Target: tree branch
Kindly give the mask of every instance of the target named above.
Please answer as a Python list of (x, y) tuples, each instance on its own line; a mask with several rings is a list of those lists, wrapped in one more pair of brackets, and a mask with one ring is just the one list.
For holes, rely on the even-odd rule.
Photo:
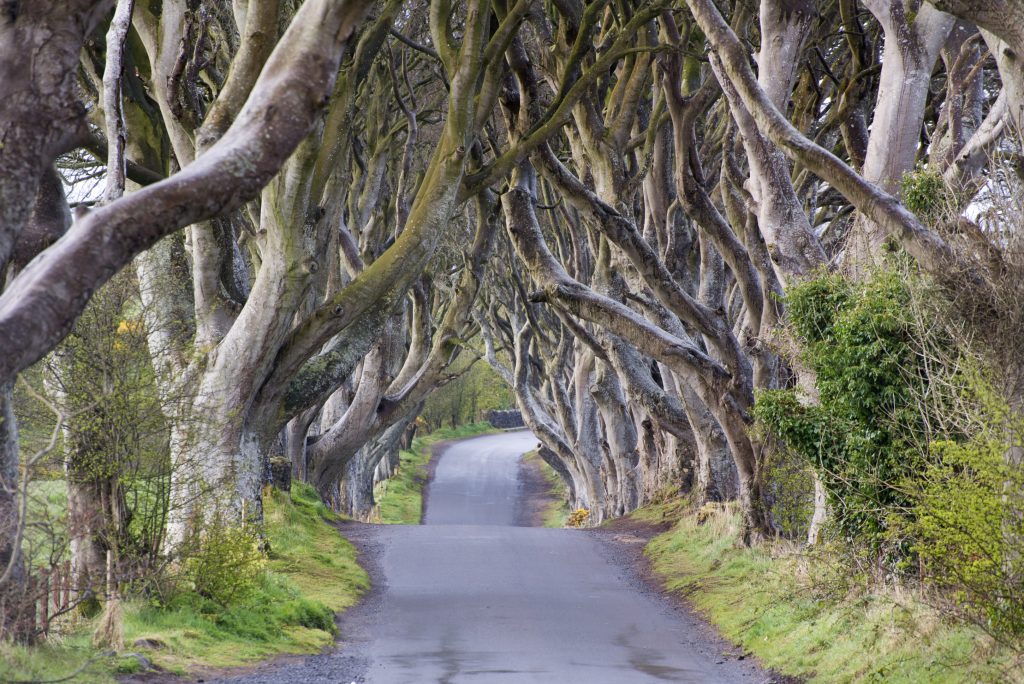
[(41, 357), (63, 337), (94, 291), (134, 256), (174, 230), (227, 211), (257, 196), (310, 130), (331, 91), (344, 48), (355, 26), (371, 4), (368, 0), (310, 0), (300, 8), (286, 34), (269, 59), (245, 106), (225, 135), (203, 155), (176, 175), (86, 214), (69, 233), (33, 261), (0, 298), (0, 378), (8, 379)]

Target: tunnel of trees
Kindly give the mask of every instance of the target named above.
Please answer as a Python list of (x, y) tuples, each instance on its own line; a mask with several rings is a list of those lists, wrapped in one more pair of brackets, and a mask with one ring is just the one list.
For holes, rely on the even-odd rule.
[[(746, 544), (781, 535), (816, 542), (823, 533), (867, 548), (881, 568), (928, 567), (937, 585), (1018, 597), (991, 608), (1003, 628), (1022, 631), (1024, 501), (1020, 443), (1024, 314), (1021, 198), (1024, 194), (1024, 4), (1010, 0), (490, 0), (3, 0), (0, 4), (0, 381), (0, 628), (10, 636), (30, 639), (17, 608), (38, 560), (25, 551), (27, 499), (34, 479), (68, 479), (68, 539), (76, 592), (84, 596), (105, 578), (109, 554), (128, 566), (183, 555), (204, 526), (259, 521), (263, 488), (274, 479), (307, 481), (338, 511), (365, 519), (373, 508), (373, 485), (394, 472), (399, 449), (422, 423), (458, 422), (510, 398), (540, 442), (540, 456), (562, 477), (571, 506), (596, 525), (676, 490), (695, 506), (724, 501), (740, 510)], [(965, 577), (952, 561), (977, 556), (982, 543), (989, 565)], [(491, 398), (468, 409), (462, 397), (468, 382)]]

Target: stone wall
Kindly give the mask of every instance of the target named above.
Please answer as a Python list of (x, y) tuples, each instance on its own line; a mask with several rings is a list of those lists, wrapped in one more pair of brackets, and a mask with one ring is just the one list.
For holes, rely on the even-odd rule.
[(521, 428), (525, 426), (520, 410), (494, 410), (487, 413), (487, 421), (493, 426), (497, 428), (506, 429)]

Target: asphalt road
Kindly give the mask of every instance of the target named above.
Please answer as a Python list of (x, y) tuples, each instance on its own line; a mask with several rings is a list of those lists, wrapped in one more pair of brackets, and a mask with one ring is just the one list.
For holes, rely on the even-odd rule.
[(485, 436), (454, 443), (448, 447), (437, 465), (427, 491), (427, 499), (424, 525), (489, 525), (514, 526), (518, 516), (519, 458), (522, 454), (535, 448), (538, 442), (532, 433), (526, 430)]
[(528, 683), (589, 684), (763, 682), (767, 676), (751, 663), (722, 657), (723, 645), (698, 620), (643, 586), (633, 569), (598, 535), (584, 531), (517, 527), (519, 456), (537, 443), (526, 431), (475, 438), (454, 444), (443, 455), (430, 486), (423, 526), (361, 526), (350, 528), (367, 558), (376, 587), (365, 601), (346, 616), (341, 625), (344, 638), (338, 651), (253, 672), (235, 681), (264, 682), (408, 684), (517, 684)]

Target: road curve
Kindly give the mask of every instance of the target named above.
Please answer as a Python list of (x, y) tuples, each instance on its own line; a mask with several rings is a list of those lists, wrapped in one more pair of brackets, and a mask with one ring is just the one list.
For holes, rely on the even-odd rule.
[(537, 446), (537, 439), (531, 432), (524, 430), (483, 436), (454, 443), (447, 447), (437, 465), (432, 479), (428, 486), (424, 518), (425, 525), (495, 525), (514, 526), (519, 516), (519, 457)]
[(762, 682), (766, 675), (752, 664), (721, 657), (723, 645), (690, 617), (642, 587), (633, 572), (608, 551), (608, 543), (586, 531), (516, 527), (519, 457), (537, 443), (531, 432), (522, 431), (465, 440), (449, 447), (439, 462), (428, 495), (424, 526), (361, 526), (349, 528), (368, 558), (376, 589), (342, 621), (342, 647), (335, 652), (254, 672), (234, 680), (265, 683), (366, 682), (373, 684), (523, 684), (528, 683), (589, 684)]

